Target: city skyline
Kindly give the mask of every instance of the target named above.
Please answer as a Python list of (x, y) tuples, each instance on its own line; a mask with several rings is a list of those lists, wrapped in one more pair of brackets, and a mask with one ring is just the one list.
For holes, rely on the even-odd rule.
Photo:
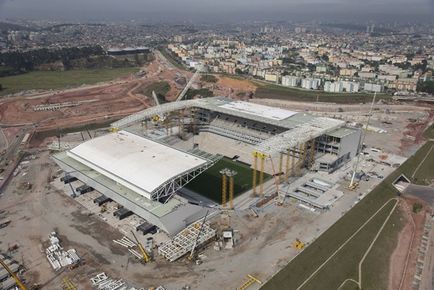
[(187, 0), (181, 2), (172, 0), (156, 1), (147, 1), (129, 0), (120, 2), (112, 0), (105, 1), (101, 0), (86, 1), (82, 0), (71, 2), (63, 0), (56, 1), (50, 0), (31, 1), (27, 0), (0, 0), (0, 18), (5, 19), (15, 18), (28, 19), (42, 19), (72, 21), (123, 21), (134, 20), (146, 22), (212, 22), (217, 23), (259, 20), (291, 20), (298, 21), (302, 20), (337, 21), (377, 21), (428, 22), (433, 20), (431, 16), (434, 12), (434, 0), (416, 0), (411, 2), (399, 0), (365, 1), (361, 3), (357, 1), (330, 0), (322, 1), (315, 0), (303, 1), (284, 1), (280, 0), (264, 1), (255, 0), (251, 1), (245, 0), (233, 2), (227, 0), (215, 2), (211, 1)]

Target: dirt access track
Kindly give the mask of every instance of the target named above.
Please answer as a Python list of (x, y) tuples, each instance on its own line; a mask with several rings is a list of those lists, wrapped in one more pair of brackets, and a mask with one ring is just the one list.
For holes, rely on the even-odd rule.
[[(34, 126), (41, 130), (46, 130), (56, 128), (70, 127), (92, 123), (101, 122), (108, 119), (120, 118), (146, 108), (153, 105), (152, 96), (146, 96), (135, 93), (138, 88), (146, 86), (163, 79), (171, 85), (171, 94), (177, 95), (180, 89), (175, 86), (175, 75), (189, 77), (191, 73), (169, 67), (157, 56), (154, 61), (144, 68), (146, 74), (142, 77), (131, 75), (109, 82), (62, 91), (48, 92), (27, 96), (29, 95), (0, 100), (0, 127)], [(75, 103), (76, 105), (50, 111), (34, 111), (35, 106), (62, 103)]]

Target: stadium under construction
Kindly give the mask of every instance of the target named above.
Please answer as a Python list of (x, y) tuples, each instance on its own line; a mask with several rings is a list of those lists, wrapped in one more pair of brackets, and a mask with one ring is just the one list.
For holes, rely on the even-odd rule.
[[(189, 100), (168, 103), (153, 107), (129, 116), (111, 124), (111, 133), (87, 141), (70, 150), (54, 154), (53, 158), (69, 177), (76, 178), (162, 230), (172, 237), (207, 216), (211, 216), (222, 208), (237, 209), (236, 196), (248, 196), (252, 206), (272, 200), (290, 196), (314, 207), (327, 208), (328, 202), (320, 195), (330, 189), (328, 183), (322, 180), (313, 179), (300, 185), (297, 192), (285, 193), (279, 192), (279, 184), (285, 184), (311, 171), (333, 172), (356, 155), (360, 146), (361, 130), (347, 127), (344, 121), (297, 112), (220, 97)], [(219, 202), (208, 199), (203, 192), (197, 192), (189, 185), (202, 178), (221, 161), (241, 165), (245, 173), (237, 172), (237, 166), (214, 170), (218, 176), (218, 184), (209, 183), (195, 188), (203, 188), (219, 195)], [(276, 188), (271, 194), (263, 188), (268, 181)], [(237, 192), (233, 192), (237, 183), (242, 183)]]

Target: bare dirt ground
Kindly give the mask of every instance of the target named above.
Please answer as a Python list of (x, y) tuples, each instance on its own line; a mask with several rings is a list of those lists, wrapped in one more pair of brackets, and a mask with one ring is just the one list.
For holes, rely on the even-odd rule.
[[(160, 258), (157, 263), (142, 265), (127, 254), (126, 249), (116, 245), (112, 240), (123, 236), (118, 230), (110, 226), (96, 215), (90, 212), (64, 193), (53, 188), (50, 183), (55, 175), (53, 162), (49, 158), (48, 151), (34, 155), (35, 159), (13, 179), (6, 192), (1, 195), (0, 211), (13, 221), (8, 227), (0, 230), (0, 251), (6, 252), (9, 246), (15, 243), (19, 245), (18, 251), (10, 253), (14, 259), (23, 264), (27, 270), (23, 276), (29, 286), (35, 283), (41, 284), (44, 289), (60, 289), (63, 277), (69, 277), (82, 289), (91, 289), (89, 278), (103, 271), (115, 278), (121, 278), (141, 285), (156, 286), (163, 281), (170, 281), (189, 274), (189, 267), (182, 264), (171, 264)], [(68, 269), (57, 273), (52, 270), (43, 252), (49, 235), (54, 230), (60, 235), (61, 242), (65, 249), (75, 248), (84, 261), (78, 268), (72, 270)], [(24, 186), (27, 182), (31, 183), (31, 188)], [(165, 271), (157, 271), (160, 267)]]
[(434, 111), (430, 110), (425, 118), (421, 120), (416, 120), (408, 123), (404, 130), (403, 134), (403, 138), (401, 139), (401, 143), (400, 147), (401, 151), (407, 151), (405, 150), (415, 151), (415, 145), (421, 144), (424, 140), (423, 134), (425, 130), (434, 119)]
[(209, 88), (213, 91), (215, 96), (225, 96), (236, 99), (247, 99), (251, 97), (254, 93), (257, 87), (251, 82), (247, 80), (241, 80), (219, 75), (215, 75), (218, 79), (218, 83), (206, 83), (202, 82), (203, 86)]
[[(144, 77), (137, 77), (133, 75), (113, 81), (97, 85), (63, 91), (11, 98), (0, 101), (0, 124), (4, 127), (8, 127), (16, 125), (34, 125), (38, 127), (38, 130), (71, 126), (84, 124), (115, 117), (121, 117), (143, 109), (153, 105), (152, 96), (135, 95), (135, 92), (139, 87), (148, 85), (160, 80), (165, 80), (169, 82), (171, 87), (168, 97), (170, 99), (176, 96), (179, 90), (175, 82), (175, 76), (181, 76), (190, 77), (191, 73), (166, 67), (168, 66), (158, 57), (145, 68), (146, 74)], [(80, 105), (73, 107), (69, 107), (54, 111), (42, 111), (34, 112), (33, 107), (37, 105), (60, 103), (66, 102), (76, 102)]]
[[(249, 211), (231, 212), (231, 226), (235, 229), (238, 242), (234, 249), (217, 252), (211, 246), (199, 252), (203, 255), (203, 264), (196, 265), (184, 258), (172, 264), (157, 255), (156, 261), (146, 265), (141, 265), (128, 255), (124, 248), (116, 246), (111, 240), (123, 237), (119, 230), (105, 223), (99, 215), (85, 208), (61, 191), (52, 186), (52, 180), (61, 173), (49, 158), (48, 152), (34, 153), (34, 159), (20, 171), (0, 197), (0, 212), (4, 211), (12, 223), (6, 228), (0, 230), (0, 250), (4, 250), (13, 243), (19, 243), (19, 249), (11, 255), (28, 269), (23, 275), (29, 285), (36, 283), (42, 284), (44, 289), (59, 289), (64, 277), (69, 277), (82, 289), (90, 289), (89, 278), (103, 271), (114, 277), (122, 278), (130, 283), (143, 287), (163, 285), (170, 289), (178, 289), (187, 284), (193, 289), (213, 289), (234, 289), (242, 284), (247, 274), (252, 274), (263, 280), (282, 268), (297, 252), (291, 245), (297, 237), (308, 243), (318, 236), (341, 216), (357, 199), (357, 193), (350, 193), (337, 202), (333, 210), (318, 215), (298, 208), (292, 203), (279, 207), (272, 205), (263, 209), (259, 214), (259, 218), (252, 217)], [(50, 267), (43, 251), (49, 233), (53, 230), (57, 231), (65, 248), (74, 247), (83, 258), (84, 264), (73, 270), (68, 269), (59, 273), (54, 273)], [(218, 217), (210, 222), (217, 230), (224, 226)], [(31, 183), (31, 188), (26, 187), (27, 183)]]
[[(417, 213), (412, 212), (412, 208), (413, 204), (421, 201), (413, 198), (407, 198), (403, 201), (407, 204), (407, 209), (403, 209), (407, 214), (406, 224), (403, 228), (399, 235), (398, 243), (391, 257), (389, 272), (389, 290), (399, 290), (397, 289), (408, 290), (413, 289), (412, 284), (416, 270), (416, 265), (418, 257), (418, 251), (424, 229), (426, 211), (430, 212), (430, 207), (425, 204), (424, 209)], [(401, 288), (398, 287), (402, 284)], [(414, 226), (412, 221), (412, 219), (414, 222)]]
[[(369, 130), (366, 136), (366, 143), (374, 147), (380, 148), (387, 152), (404, 156), (410, 156), (420, 147), (423, 141), (423, 132), (426, 128), (434, 119), (434, 107), (425, 105), (421, 106), (417, 105), (402, 103), (404, 104), (376, 104), (372, 115), (370, 119), (370, 126), (375, 128), (384, 130), (384, 132), (376, 132)], [(370, 108), (370, 104), (356, 104), (340, 105), (325, 103), (306, 103), (281, 100), (259, 99), (254, 99), (251, 101), (260, 104), (269, 105), (296, 111), (302, 111), (316, 115), (341, 119), (362, 126), (366, 124)], [(387, 142), (383, 141), (387, 138)]]
[(408, 208), (403, 208), (401, 203), (400, 209), (405, 213), (406, 221), (405, 225), (400, 233), (398, 237), (398, 241), (397, 245), (392, 254), (390, 259), (389, 272), (389, 290), (395, 290), (399, 289), (403, 275), (404, 271), (407, 271), (406, 267), (406, 263), (410, 247), (413, 242), (413, 238), (415, 231), (412, 221), (411, 213), (409, 212)]

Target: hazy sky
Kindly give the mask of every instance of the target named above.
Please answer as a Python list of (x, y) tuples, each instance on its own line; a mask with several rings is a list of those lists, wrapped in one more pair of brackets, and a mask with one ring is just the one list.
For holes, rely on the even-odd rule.
[(126, 20), (133, 19), (145, 21), (164, 21), (168, 22), (193, 21), (204, 21), (221, 22), (243, 20), (308, 20), (312, 19), (325, 20), (349, 20), (353, 19), (358, 21), (381, 20), (402, 20), (406, 21), (433, 20), (434, 10), (434, 0), (0, 0), (0, 18), (11, 18), (52, 19), (73, 21), (77, 20)]

